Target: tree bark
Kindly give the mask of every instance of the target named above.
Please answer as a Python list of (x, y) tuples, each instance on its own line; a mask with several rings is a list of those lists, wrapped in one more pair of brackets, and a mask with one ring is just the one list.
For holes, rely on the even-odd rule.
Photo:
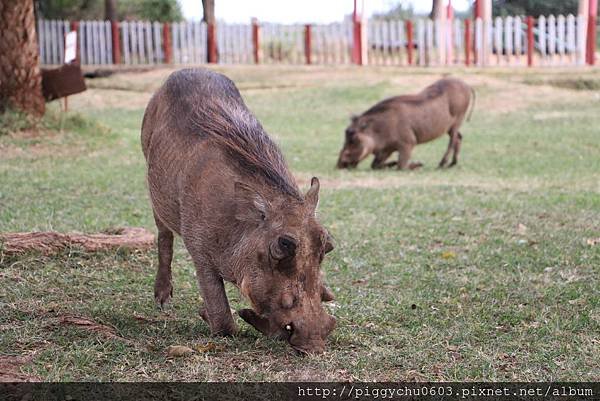
[(17, 109), (35, 116), (42, 116), (45, 111), (45, 102), (42, 94), (41, 75), (39, 65), (39, 53), (36, 34), (33, 0), (20, 0), (18, 1), (0, 1), (0, 113), (9, 108)]
[(443, 9), (443, 1), (441, 0), (433, 0), (432, 9), (432, 10), (430, 14), (430, 18), (434, 20), (440, 18), (444, 10)]
[(215, 0), (202, 0), (203, 8), (203, 21), (207, 23), (215, 23)]
[(111, 21), (115, 21), (117, 20), (116, 7), (116, 0), (105, 0), (105, 20)]
[[(203, 21), (208, 24), (212, 24), (214, 26), (216, 22), (215, 13), (215, 0), (202, 0), (203, 8)], [(211, 36), (209, 33), (207, 36), (207, 62), (211, 62), (210, 50), (212, 47), (211, 40)], [(214, 43), (216, 54), (218, 60), (218, 49), (216, 46), (216, 38), (213, 38), (215, 43)], [(215, 28), (216, 31), (216, 25)]]

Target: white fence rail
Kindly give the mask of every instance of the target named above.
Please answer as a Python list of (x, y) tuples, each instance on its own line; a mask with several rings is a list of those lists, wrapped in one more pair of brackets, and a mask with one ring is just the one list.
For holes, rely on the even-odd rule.
[[(409, 38), (406, 22), (399, 20), (371, 20), (363, 23), (367, 63), (375, 65), (409, 65), (408, 51), (411, 46), (414, 65), (424, 66), (465, 64), (468, 53), (475, 65), (497, 65), (506, 66), (527, 64), (528, 30), (525, 17), (498, 17), (490, 21), (475, 20), (471, 25), (470, 43), (466, 43), (465, 21), (453, 20), (445, 23), (420, 18), (413, 23), (412, 42), (408, 43)], [(127, 21), (118, 23), (117, 49), (113, 48), (113, 30), (107, 21), (81, 21), (78, 26), (79, 60), (84, 65), (109, 65), (115, 63), (115, 50), (122, 64), (131, 65), (150, 65), (170, 62), (183, 65), (206, 63), (208, 27), (202, 22), (184, 22), (172, 23), (166, 28), (161, 22)], [(255, 51), (260, 63), (304, 64), (309, 61), (314, 64), (350, 64), (353, 45), (353, 22), (347, 21), (324, 25), (311, 25), (308, 39), (306, 25), (261, 24), (257, 50), (253, 38), (253, 26), (249, 24), (217, 24), (216, 29), (216, 43), (218, 62), (225, 64), (256, 63)], [(544, 66), (563, 65), (583, 65), (585, 61), (587, 21), (583, 16), (551, 16), (538, 18), (533, 27), (535, 64)], [(61, 64), (64, 52), (64, 35), (71, 29), (68, 21), (38, 20), (38, 35), (42, 65)], [(172, 57), (167, 60), (167, 51)]]

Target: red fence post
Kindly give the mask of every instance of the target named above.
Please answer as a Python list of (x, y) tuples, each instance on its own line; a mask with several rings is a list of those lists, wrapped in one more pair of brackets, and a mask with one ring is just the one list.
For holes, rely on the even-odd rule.
[(311, 25), (306, 23), (305, 28), (305, 39), (305, 44), (304, 48), (305, 52), (305, 56), (306, 64), (309, 65), (311, 64), (311, 52), (312, 48), (311, 43)]
[(411, 65), (413, 64), (413, 50), (414, 46), (413, 39), (413, 25), (412, 21), (408, 20), (406, 21), (407, 43), (407, 54), (408, 64)]
[(353, 60), (355, 64), (362, 65), (362, 51), (361, 28), (361, 22), (357, 19), (353, 21)]
[(119, 23), (116, 21), (111, 21), (112, 44), (112, 50), (113, 64), (121, 64), (120, 38)]
[(587, 37), (586, 56), (586, 60), (589, 65), (595, 65), (595, 59), (596, 47), (597, 43), (596, 28), (598, 8), (598, 4), (597, 0), (589, 0), (588, 15)]
[(527, 62), (529, 67), (533, 67), (534, 38), (534, 34), (533, 30), (534, 20), (532, 16), (528, 16), (527, 19)]
[(208, 63), (216, 63), (217, 61), (216, 35), (216, 28), (214, 23), (209, 23), (207, 28), (208, 28), (207, 32), (208, 40), (208, 47), (207, 51), (208, 55)]
[(79, 21), (71, 21), (70, 26), (71, 31), (73, 31), (77, 32), (76, 54), (76, 57), (73, 63), (79, 65), (80, 63), (80, 46), (79, 25)]
[(471, 62), (471, 47), (472, 43), (471, 38), (471, 20), (467, 18), (464, 22), (465, 36), (464, 38), (465, 42), (465, 64), (466, 66), (470, 66)]
[(252, 20), (252, 34), (253, 48), (253, 52), (254, 60), (255, 64), (259, 64), (260, 60), (259, 61), (260, 48), (259, 27), (258, 20), (254, 18)]
[(171, 35), (170, 24), (168, 23), (164, 23), (163, 26), (163, 43), (164, 63), (167, 64), (171, 64), (172, 62), (172, 54)]

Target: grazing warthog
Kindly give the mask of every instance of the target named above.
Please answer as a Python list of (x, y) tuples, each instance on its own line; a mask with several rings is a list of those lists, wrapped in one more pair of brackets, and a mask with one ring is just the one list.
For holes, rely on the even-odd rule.
[[(394, 97), (381, 101), (361, 115), (352, 117), (350, 126), (346, 129), (344, 145), (340, 153), (337, 168), (353, 168), (370, 154), (374, 154), (373, 169), (395, 166), (400, 169), (421, 167), (421, 163), (410, 163), (411, 154), (415, 145), (428, 142), (441, 136), (447, 132), (450, 137), (448, 148), (438, 166), (443, 168), (447, 163), (450, 152), (454, 151), (449, 168), (457, 163), (462, 137), (459, 130), (471, 102), (475, 101), (475, 91), (461, 80), (448, 78), (437, 81), (418, 94)], [(394, 151), (398, 151), (398, 161), (385, 162)]]
[(313, 177), (309, 191), (302, 195), (279, 149), (244, 103), (238, 90), (231, 80), (222, 75), (202, 69), (188, 69), (173, 73), (151, 99), (145, 111), (141, 135), (143, 151), (147, 161), (147, 177), (155, 221), (158, 228), (158, 255), (159, 263), (155, 284), (155, 299), (161, 306), (172, 298), (171, 267), (174, 233), (180, 235), (195, 264), (200, 289), (205, 305), (201, 312), (213, 334), (233, 335), (237, 330), (225, 292), (224, 280), (234, 283), (254, 308), (237, 312), (244, 320), (266, 335), (287, 340), (297, 351), (316, 353), (324, 350), (325, 340), (336, 324), (335, 318), (324, 310), (321, 301), (333, 300), (332, 294), (322, 283), (320, 265), (326, 253), (334, 249), (329, 234), (319, 223), (315, 215), (319, 193), (319, 180)]

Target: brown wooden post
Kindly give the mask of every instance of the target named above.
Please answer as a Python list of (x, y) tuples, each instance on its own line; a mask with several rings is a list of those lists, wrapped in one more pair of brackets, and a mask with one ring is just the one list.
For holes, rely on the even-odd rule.
[(73, 31), (77, 32), (76, 54), (76, 58), (73, 62), (73, 64), (75, 64), (79, 65), (80, 63), (80, 44), (79, 25), (79, 21), (71, 21), (70, 26), (71, 31)]
[(595, 65), (595, 56), (597, 45), (597, 39), (596, 28), (598, 8), (598, 0), (589, 0), (588, 11), (587, 41), (586, 52), (586, 60), (589, 65)]
[(471, 20), (467, 18), (464, 22), (465, 36), (465, 65), (468, 66), (471, 64), (471, 47), (472, 43), (471, 38)]
[(119, 23), (116, 21), (111, 21), (112, 44), (112, 48), (113, 64), (121, 64), (120, 36)]
[(407, 55), (408, 63), (409, 65), (413, 65), (413, 51), (414, 47), (413, 32), (413, 25), (412, 21), (408, 20), (406, 21), (407, 43)]
[(311, 25), (306, 23), (305, 27), (304, 44), (305, 56), (306, 64), (309, 65), (311, 64), (311, 54), (312, 50), (311, 41)]
[(252, 32), (253, 50), (254, 60), (255, 64), (259, 64), (260, 60), (260, 28), (257, 19), (253, 18), (252, 21)]
[(208, 49), (207, 48), (208, 58), (208, 63), (217, 63), (217, 58), (216, 35), (216, 28), (214, 23), (209, 23), (207, 27)]
[(533, 67), (534, 38), (534, 33), (533, 29), (534, 23), (534, 19), (532, 16), (528, 16), (526, 20), (527, 22), (527, 62), (529, 67)]
[(172, 58), (172, 54), (171, 33), (170, 24), (165, 22), (163, 25), (163, 30), (162, 34), (163, 38), (163, 42), (164, 64), (170, 64), (173, 62)]

